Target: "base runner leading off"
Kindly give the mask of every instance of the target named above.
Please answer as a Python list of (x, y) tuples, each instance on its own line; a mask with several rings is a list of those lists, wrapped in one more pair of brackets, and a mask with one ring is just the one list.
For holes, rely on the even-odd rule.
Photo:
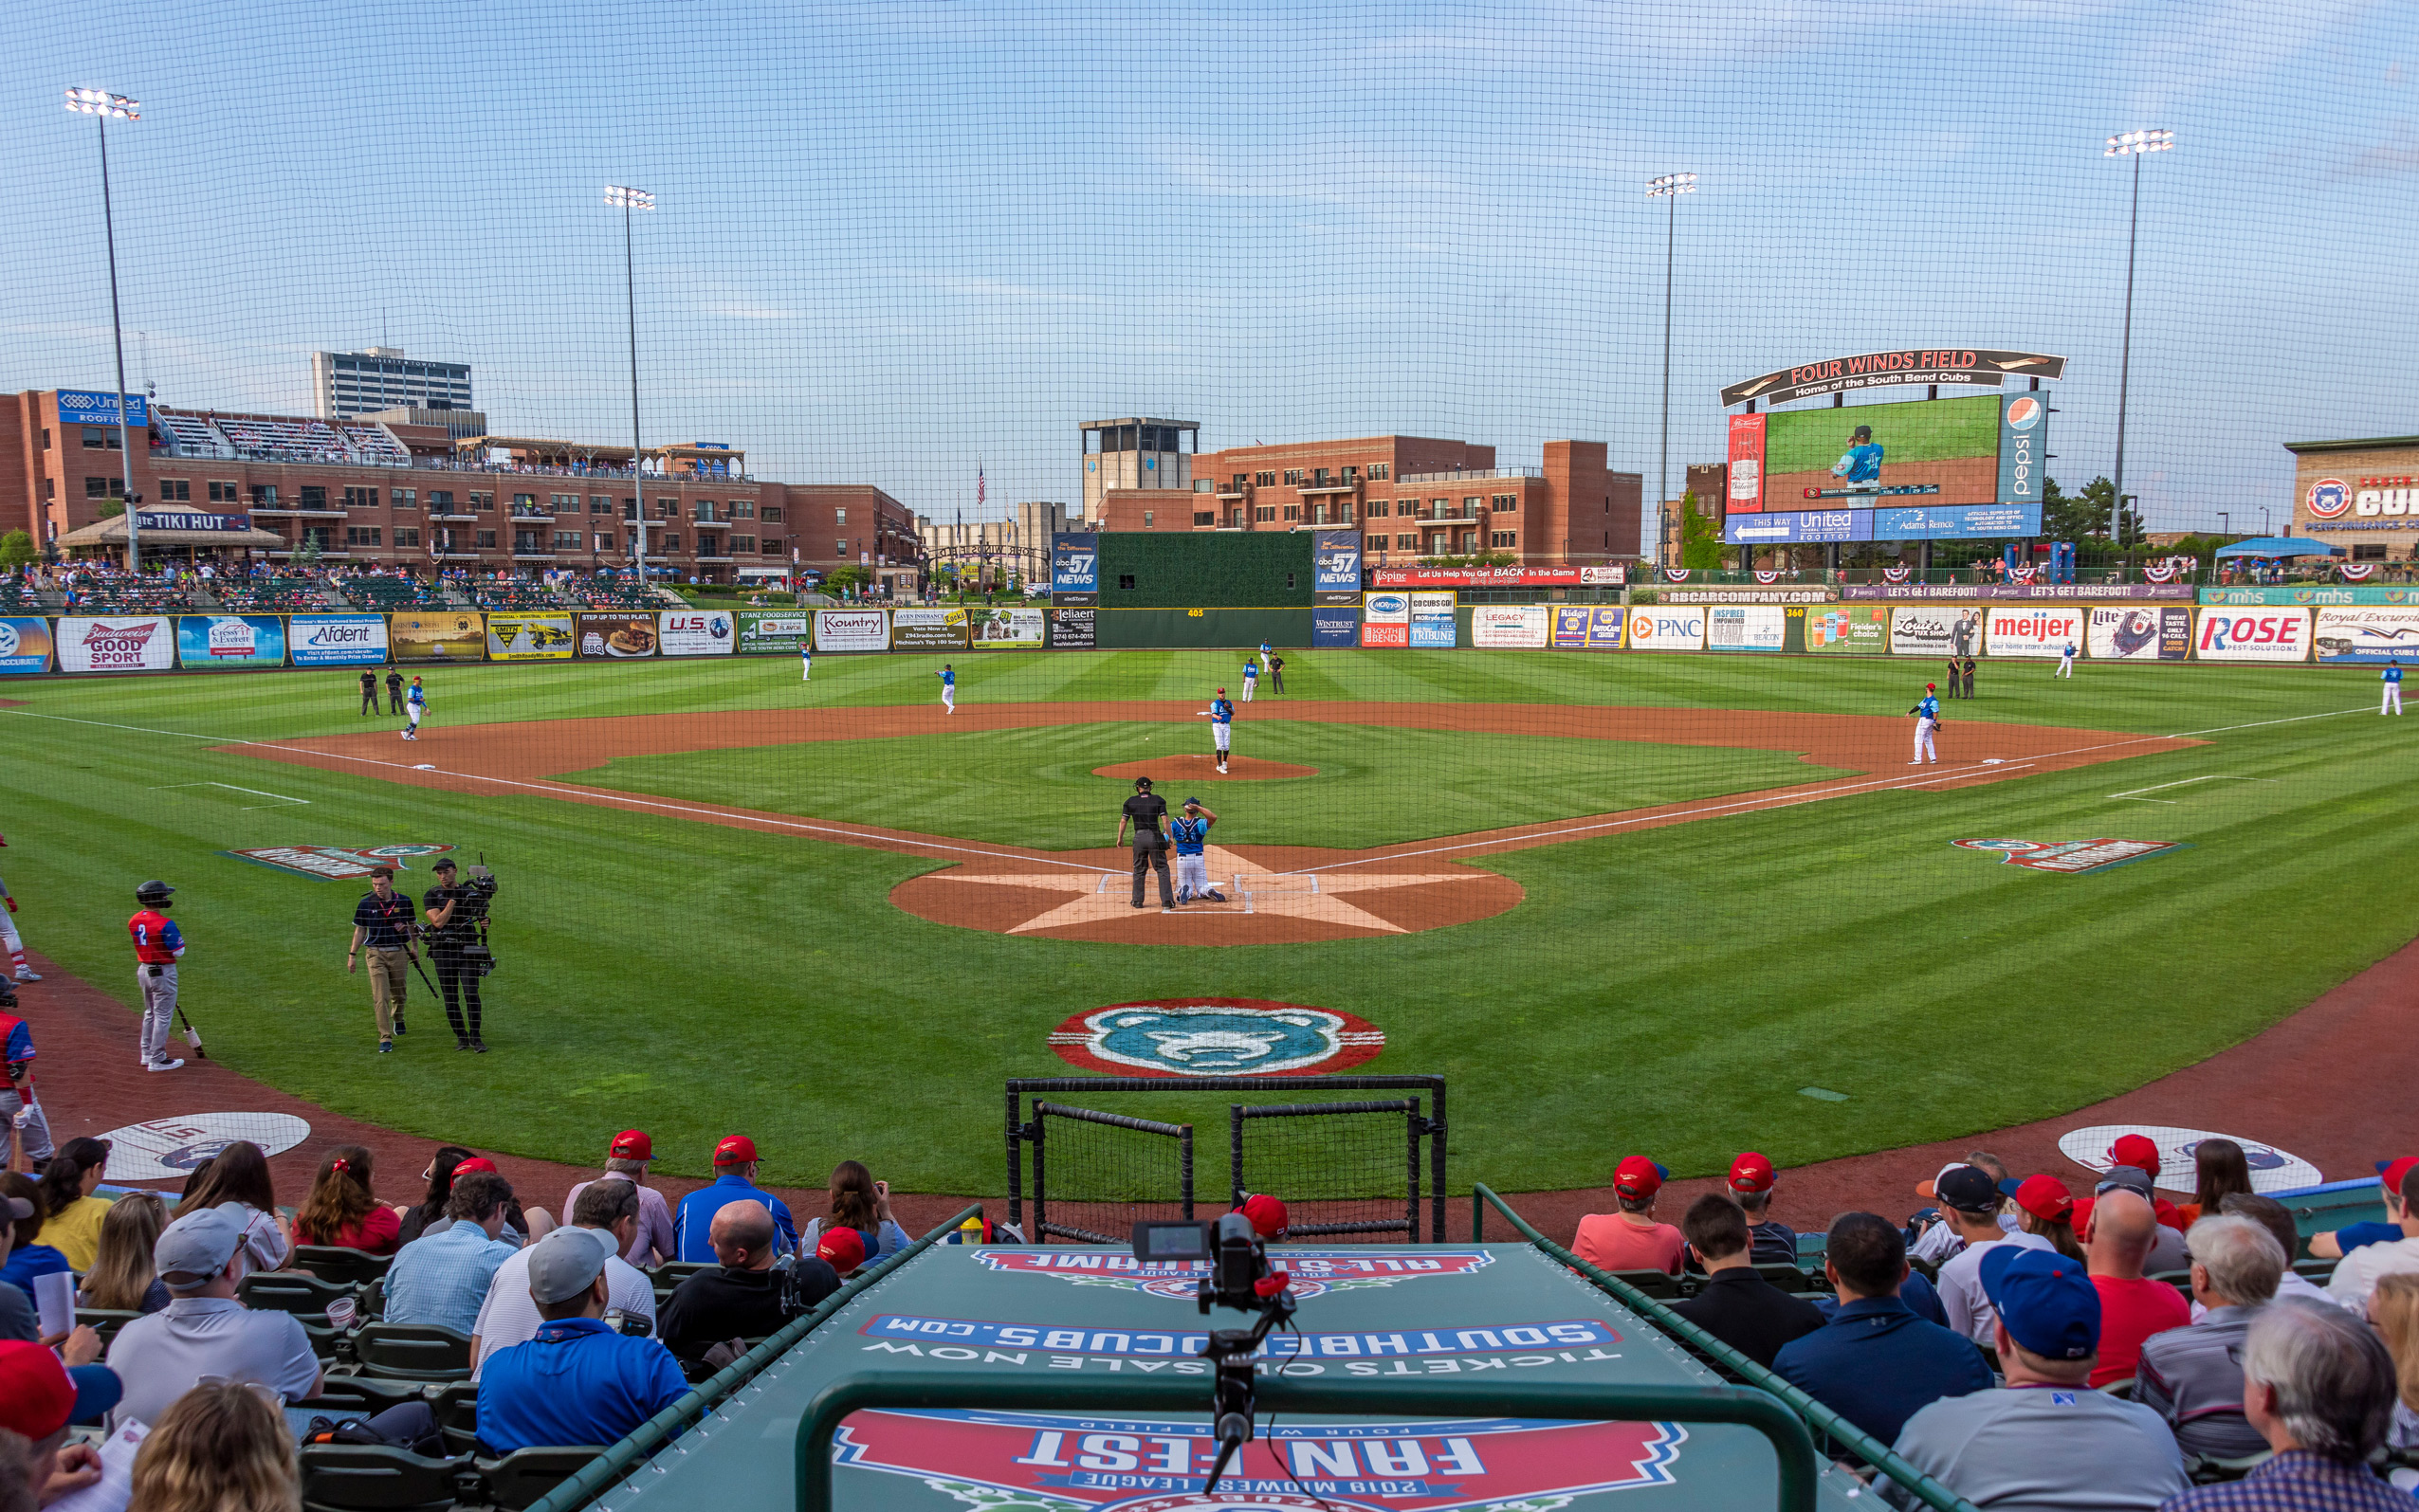
[(1908, 764), (1938, 764), (1933, 733), (1940, 724), (1938, 701), (1933, 684), (1927, 683), (1925, 694), (1918, 703), (1908, 711), (1915, 720), (1914, 741), (1915, 759)]
[(1213, 734), (1218, 770), (1222, 774), (1226, 772), (1230, 753), (1232, 726), (1236, 707), (1226, 697), (1226, 689), (1219, 687), (1210, 708), (1201, 712), (1213, 720)]

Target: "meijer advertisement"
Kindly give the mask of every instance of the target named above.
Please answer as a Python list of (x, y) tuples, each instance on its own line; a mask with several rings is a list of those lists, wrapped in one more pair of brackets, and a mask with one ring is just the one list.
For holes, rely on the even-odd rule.
[(881, 651), (889, 649), (889, 612), (879, 609), (823, 609), (815, 610), (815, 649), (838, 652)]
[(2058, 659), (2068, 646), (2082, 649), (2084, 610), (2080, 606), (2031, 605), (1985, 608), (1985, 654), (1993, 657)]
[(2194, 657), (2199, 660), (2278, 662), (2301, 662), (2310, 654), (2310, 610), (2263, 608), (2251, 610), (2204, 609), (2199, 611), (2194, 641)]
[(103, 617), (65, 617), (57, 621), (59, 668), (63, 673), (172, 670), (175, 658), (175, 632), (171, 623), (165, 616), (134, 614)]
[(294, 666), (375, 665), (387, 662), (389, 639), (386, 616), (376, 614), (297, 615), (289, 617), (287, 638), (290, 660)]

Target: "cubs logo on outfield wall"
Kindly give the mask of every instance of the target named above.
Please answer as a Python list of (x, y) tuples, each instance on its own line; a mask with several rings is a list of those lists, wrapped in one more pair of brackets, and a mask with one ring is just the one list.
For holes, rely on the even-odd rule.
[(1119, 1076), (1199, 1077), (1325, 1074), (1342, 1071), (1372, 1059), (1384, 1049), (1385, 1036), (1375, 1025), (1352, 1013), (1296, 1004), (1234, 998), (1190, 998), (1121, 1004), (1075, 1014), (1052, 1032), (1048, 1042), (1062, 1059), (1083, 1069)]

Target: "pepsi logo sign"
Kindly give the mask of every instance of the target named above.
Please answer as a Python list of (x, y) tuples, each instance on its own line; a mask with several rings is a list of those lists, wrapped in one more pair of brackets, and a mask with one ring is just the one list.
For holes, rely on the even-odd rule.
[(2345, 513), (2353, 503), (2352, 488), (2341, 479), (2324, 478), (2313, 483), (2307, 492), (2306, 501), (2309, 513), (2318, 519), (2334, 519)]
[(2006, 410), (2006, 424), (2012, 429), (2027, 429), (2038, 424), (2044, 414), (2044, 408), (2040, 400), (2029, 395), (2014, 398)]

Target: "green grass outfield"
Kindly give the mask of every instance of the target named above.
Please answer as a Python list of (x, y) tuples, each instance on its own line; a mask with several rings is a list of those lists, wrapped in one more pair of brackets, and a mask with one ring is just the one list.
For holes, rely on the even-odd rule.
[[(776, 1181), (812, 1182), (852, 1155), (907, 1191), (998, 1192), (1001, 1078), (1064, 1072), (1044, 1036), (1072, 1012), (1135, 998), (1210, 993), (1313, 1003), (1363, 1014), (1389, 1036), (1371, 1071), (1441, 1072), (1452, 1080), (1455, 1176), (1518, 1190), (1600, 1184), (1629, 1150), (1703, 1174), (1750, 1145), (1787, 1164), (2010, 1125), (2131, 1087), (2255, 1033), (2419, 934), (2419, 898), (2396, 881), (2418, 832), (2407, 724), (2373, 717), (2374, 678), (2312, 668), (2084, 665), (2074, 683), (2052, 683), (2046, 664), (1986, 663), (1977, 705), (1949, 705), (1948, 755), (1970, 719), (2208, 737), (2205, 747), (1948, 793), (1891, 792), (1505, 854), (1476, 863), (1517, 879), (1528, 901), (1495, 919), (1424, 934), (1310, 945), (1183, 949), (1016, 938), (938, 925), (892, 908), (888, 890), (934, 862), (530, 795), (458, 796), (209, 748), (361, 729), (349, 673), (12, 683), (0, 720), (7, 872), (28, 944), (124, 999), (132, 884), (160, 875), (181, 887), (187, 1008), (227, 1065), (346, 1113), (432, 1139), (585, 1162), (614, 1128), (646, 1125), (672, 1169), (697, 1173), (722, 1133), (752, 1132)], [(1301, 652), (1286, 669), (1294, 698), (1591, 703), (1900, 715), (1921, 685), (1922, 664), (1872, 660), (1462, 651)], [(218, 858), (228, 848), (415, 841), (483, 849), (502, 879), (486, 1058), (458, 1056), (424, 994), (402, 1052), (376, 1056), (363, 981), (341, 971), (354, 889)], [(1239, 830), (1315, 800), (1375, 828), (1399, 810), (1434, 833), (1459, 829), (1492, 782), (1521, 813), (1594, 811), (1640, 799), (1649, 781), (1711, 792), (1765, 783), (1756, 754), (1658, 747), (1566, 757), (1561, 740), (1422, 737), (1356, 726), (1333, 771), (1219, 795)], [(439, 761), (449, 725), (634, 713), (869, 706), (934, 699), (937, 657), (821, 658), (806, 688), (790, 660), (431, 669), (431, 738), (396, 755)], [(785, 801), (871, 793), (920, 827), (973, 835), (1021, 802), (1047, 829), (1080, 813), (1068, 795), (1097, 785), (1104, 842), (1125, 785), (1082, 774), (1107, 748), (1093, 728), (1049, 742), (990, 734), (852, 742), (763, 757), (799, 774)], [(1133, 651), (958, 657), (962, 702), (1196, 698), (1239, 670), (1240, 655)], [(2086, 878), (2033, 874), (1949, 843), (1979, 837), (2161, 839), (2191, 848)], [(728, 753), (670, 779), (745, 784), (748, 764)], [(116, 1066), (49, 1066), (54, 1098)], [(2117, 801), (2110, 794), (2203, 775), (2215, 779)]]
[(1766, 472), (1777, 474), (1828, 469), (1849, 446), (1852, 431), (1858, 425), (1870, 425), (1885, 451), (1885, 463), (1893, 465), (1998, 455), (2000, 397), (1996, 393), (1930, 401), (1910, 401), (1891, 405), (1774, 412), (1768, 421)]

